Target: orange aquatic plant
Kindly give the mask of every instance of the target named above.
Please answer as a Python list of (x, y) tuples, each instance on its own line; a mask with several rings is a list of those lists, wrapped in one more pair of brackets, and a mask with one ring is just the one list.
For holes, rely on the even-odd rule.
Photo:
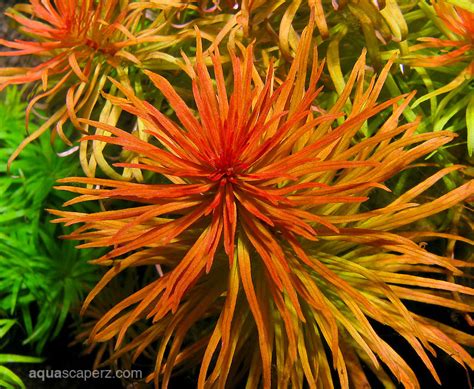
[[(35, 88), (27, 110), (27, 124), (31, 110), (36, 103), (43, 100), (59, 107), (36, 131), (27, 137), (10, 159), (11, 162), (24, 147), (54, 125), (59, 136), (69, 145), (70, 141), (63, 131), (63, 124), (70, 120), (78, 130), (87, 131), (87, 127), (78, 123), (77, 116), (89, 118), (97, 104), (101, 91), (111, 89), (106, 77), (113, 75), (124, 81), (128, 79), (129, 67), (140, 66), (141, 60), (150, 54), (140, 46), (147, 43), (170, 41), (176, 43), (176, 37), (163, 37), (158, 34), (165, 24), (160, 18), (148, 22), (147, 28), (143, 28), (145, 21), (145, 9), (150, 8), (173, 8), (177, 3), (171, 3), (167, 6), (153, 3), (131, 3), (127, 0), (68, 0), (64, 1), (48, 0), (32, 0), (26, 4), (18, 4), (5, 13), (19, 25), (19, 30), (31, 39), (10, 41), (0, 39), (0, 44), (13, 50), (0, 52), (0, 56), (26, 56), (32, 55), (39, 58), (39, 63), (34, 67), (0, 68), (0, 91), (8, 85), (21, 84), (32, 84)], [(141, 48), (140, 54), (135, 55), (138, 48)]]
[[(277, 87), (272, 65), (263, 80), (253, 66), (252, 46), (231, 55), (233, 81), (231, 93), (226, 83), (218, 51), (211, 54), (213, 76), (207, 68), (199, 39), (195, 66), (186, 65), (191, 77), (196, 110), (189, 107), (163, 76), (148, 72), (151, 81), (162, 92), (176, 114), (176, 121), (166, 116), (150, 104), (137, 97), (131, 89), (114, 82), (125, 97), (108, 96), (112, 103), (141, 119), (151, 138), (146, 142), (116, 127), (86, 119), (81, 122), (102, 129), (105, 134), (86, 137), (119, 146), (138, 157), (138, 163), (117, 163), (146, 172), (155, 179), (145, 184), (96, 178), (71, 177), (61, 180), (60, 188), (80, 195), (67, 204), (97, 200), (124, 200), (133, 206), (91, 214), (54, 210), (58, 222), (82, 225), (67, 238), (86, 241), (80, 247), (111, 247), (110, 251), (93, 263), (111, 267), (86, 299), (83, 310), (116, 275), (130, 267), (157, 266), (157, 278), (122, 301), (99, 319), (89, 337), (95, 343), (116, 338), (117, 353), (111, 360), (133, 350), (135, 358), (156, 341), (157, 347), (155, 371), (148, 378), (166, 388), (173, 370), (187, 364), (200, 364), (198, 387), (235, 385), (293, 387), (332, 387), (334, 369), (343, 388), (368, 382), (361, 364), (365, 363), (385, 385), (392, 385), (388, 371), (406, 387), (418, 387), (416, 375), (393, 347), (379, 336), (371, 320), (392, 328), (411, 345), (435, 378), (439, 379), (426, 350), (435, 355), (434, 344), (464, 366), (474, 367), (474, 360), (458, 343), (474, 345), (474, 338), (410, 311), (401, 300), (411, 300), (470, 312), (474, 308), (449, 298), (449, 292), (473, 295), (474, 290), (439, 279), (443, 273), (460, 275), (465, 262), (432, 254), (416, 242), (433, 237), (471, 241), (451, 235), (408, 228), (419, 220), (444, 210), (474, 194), (472, 181), (430, 202), (417, 203), (413, 201), (445, 175), (460, 169), (459, 165), (443, 169), (384, 207), (362, 209), (362, 204), (376, 191), (389, 190), (383, 183), (418, 159), (450, 141), (454, 135), (444, 131), (416, 134), (417, 123), (399, 124), (399, 119), (414, 94), (397, 97), (381, 103), (377, 101), (390, 65), (366, 84), (364, 55), (358, 60), (338, 100), (327, 113), (317, 107), (317, 83), (324, 64), (318, 64), (316, 49), (312, 49), (313, 22), (303, 33), (288, 77)], [(387, 119), (371, 136), (363, 137), (362, 126), (375, 115), (384, 113)], [(122, 344), (128, 330), (138, 322), (148, 322), (149, 328), (127, 344)], [(350, 112), (344, 111), (350, 98)]]
[[(446, 118), (454, 116), (455, 111), (446, 110), (447, 104), (452, 104), (453, 96), (466, 96), (456, 106), (459, 112), (465, 112), (467, 132), (467, 144), (468, 154), (472, 155), (474, 148), (474, 100), (469, 85), (474, 75), (474, 14), (471, 9), (465, 9), (442, 0), (432, 0), (433, 8), (422, 2), (418, 3), (422, 9), (433, 21), (436, 27), (447, 39), (428, 37), (419, 38), (420, 43), (410, 47), (411, 54), (401, 58), (403, 62), (415, 67), (423, 67), (439, 71), (453, 72), (458, 74), (450, 82), (445, 81), (441, 82), (441, 86), (419, 97), (411, 107), (414, 108), (425, 101), (431, 100), (430, 117), (434, 124), (434, 129), (441, 129), (446, 123)], [(438, 105), (435, 97), (443, 94), (448, 94)], [(432, 82), (428, 76), (424, 76), (425, 82), (430, 86)], [(448, 117), (445, 112), (450, 112)], [(451, 70), (445, 67), (453, 67)], [(439, 50), (438, 54), (433, 52)]]
[(435, 67), (448, 66), (455, 63), (464, 62), (467, 64), (466, 72), (471, 78), (474, 74), (474, 13), (466, 9), (451, 4), (443, 0), (432, 0), (433, 6), (436, 13), (435, 17), (439, 18), (438, 23), (442, 23), (444, 33), (447, 34), (448, 39), (427, 37), (419, 38), (420, 44), (415, 45), (410, 48), (411, 51), (416, 51), (428, 48), (434, 48), (442, 50), (440, 54), (433, 56), (417, 56), (410, 61), (413, 66), (428, 67)]

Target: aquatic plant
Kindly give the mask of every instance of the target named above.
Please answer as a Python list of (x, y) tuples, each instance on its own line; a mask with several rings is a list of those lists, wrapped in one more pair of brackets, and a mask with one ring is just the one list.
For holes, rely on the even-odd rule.
[[(56, 132), (66, 144), (72, 145), (62, 126), (69, 121), (79, 130), (86, 133), (89, 129), (78, 122), (77, 117), (89, 118), (96, 107), (103, 108), (100, 98), (102, 90), (111, 92), (107, 76), (113, 75), (125, 82), (137, 81), (133, 68), (143, 66), (142, 60), (146, 62), (155, 59), (154, 69), (159, 69), (164, 66), (156, 66), (158, 59), (177, 68), (174, 57), (156, 51), (156, 46), (152, 44), (157, 42), (162, 49), (172, 44), (176, 45), (182, 38), (172, 35), (160, 34), (170, 23), (157, 15), (153, 20), (146, 20), (146, 10), (150, 9), (164, 12), (174, 8), (177, 4), (142, 3), (114, 0), (87, 0), (49, 1), (32, 0), (26, 4), (18, 4), (5, 14), (20, 25), (19, 30), (31, 39), (11, 41), (0, 39), (0, 44), (13, 50), (0, 52), (0, 56), (33, 56), (39, 59), (39, 64), (31, 67), (5, 68), (0, 69), (0, 90), (9, 85), (28, 84), (35, 88), (27, 109), (27, 124), (32, 109), (39, 101), (46, 101), (52, 110), (51, 116), (34, 132), (28, 136), (11, 156), (10, 164), (26, 146), (54, 125)], [(84, 171), (92, 176), (97, 161), (93, 160), (85, 161), (85, 155), (81, 158)], [(119, 113), (115, 112), (111, 114), (106, 110), (100, 115), (102, 120), (107, 120), (114, 125), (118, 119)], [(149, 44), (148, 50), (142, 47), (144, 43)]]
[[(12, 363), (39, 363), (43, 361), (42, 358), (13, 354), (0, 353), (0, 385), (6, 389), (14, 389), (18, 388), (22, 389), (26, 388), (21, 378), (9, 368), (5, 365)], [(4, 338), (16, 323), (16, 320), (11, 319), (0, 318), (0, 339)]]
[[(117, 355), (134, 350), (134, 358), (156, 341), (158, 348), (155, 367), (149, 378), (166, 388), (175, 367), (199, 364), (198, 387), (225, 386), (230, 380), (254, 387), (288, 386), (333, 387), (333, 368), (343, 388), (351, 382), (368, 383), (362, 363), (366, 364), (384, 385), (392, 386), (392, 376), (407, 387), (418, 387), (417, 376), (391, 343), (381, 338), (375, 322), (391, 328), (408, 342), (438, 382), (439, 378), (428, 354), (436, 355), (434, 345), (464, 366), (473, 368), (474, 360), (460, 345), (474, 345), (474, 337), (411, 311), (404, 301), (438, 305), (472, 313), (472, 306), (450, 298), (450, 293), (474, 295), (473, 289), (442, 279), (450, 274), (461, 275), (468, 263), (434, 253), (418, 243), (424, 239), (445, 238), (471, 244), (469, 240), (449, 233), (419, 230), (417, 222), (473, 197), (474, 186), (472, 181), (429, 201), (421, 196), (441, 178), (462, 168), (457, 165), (441, 169), (385, 205), (363, 204), (389, 188), (383, 184), (417, 160), (449, 142), (455, 136), (449, 131), (416, 133), (417, 122), (398, 123), (414, 93), (378, 102), (391, 63), (366, 84), (364, 55), (359, 58), (336, 102), (326, 112), (317, 106), (321, 90), (316, 87), (322, 68), (311, 40), (314, 26), (312, 21), (304, 31), (287, 77), (278, 83), (271, 64), (263, 80), (253, 66), (253, 46), (231, 53), (233, 84), (229, 93), (218, 50), (205, 56), (198, 38), (195, 66), (185, 56), (196, 107), (191, 109), (163, 76), (150, 72), (146, 73), (174, 110), (174, 120), (137, 96), (132, 89), (113, 81), (124, 97), (108, 96), (110, 102), (140, 119), (150, 137), (145, 141), (117, 127), (87, 119), (80, 121), (105, 132), (83, 138), (115, 145), (136, 156), (138, 162), (116, 164), (147, 172), (149, 182), (139, 183), (97, 178), (69, 177), (57, 188), (79, 194), (67, 205), (97, 200), (117, 204), (114, 208), (92, 213), (51, 210), (59, 223), (82, 225), (67, 238), (85, 241), (80, 247), (110, 247), (109, 252), (93, 262), (110, 268), (85, 300), (83, 311), (111, 280), (129, 267), (156, 267), (156, 279), (118, 303), (96, 323), (89, 340), (96, 343), (116, 338)], [(144, 320), (150, 327), (127, 344), (123, 343), (129, 328)], [(191, 329), (202, 329), (200, 338), (190, 337)], [(205, 65), (210, 55), (213, 77)], [(385, 118), (382, 122), (372, 120), (376, 115)]]
[[(435, 130), (443, 129), (452, 118), (457, 114), (465, 117), (465, 121), (458, 126), (452, 126), (457, 130), (460, 126), (460, 131), (467, 131), (466, 141), (469, 156), (472, 156), (474, 148), (474, 101), (471, 84), (474, 73), (474, 9), (466, 5), (457, 6), (442, 0), (432, 0), (433, 8), (421, 1), (419, 5), (435, 27), (435, 31), (442, 37), (424, 36), (418, 38), (419, 43), (410, 46), (409, 51), (400, 61), (413, 67), (426, 68), (432, 71), (428, 74), (420, 71), (425, 84), (432, 88), (427, 93), (423, 94), (413, 103), (413, 108), (426, 101), (430, 100), (430, 118)], [(435, 72), (453, 74), (452, 78), (442, 78), (436, 77)], [(438, 103), (435, 97), (446, 94)], [(433, 88), (436, 82), (440, 87)], [(448, 105), (453, 108), (447, 109)]]

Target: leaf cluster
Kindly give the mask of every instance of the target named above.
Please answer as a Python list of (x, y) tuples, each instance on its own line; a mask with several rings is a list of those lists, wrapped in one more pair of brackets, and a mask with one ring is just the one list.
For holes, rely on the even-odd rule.
[(57, 178), (68, 176), (78, 169), (78, 165), (74, 156), (60, 157), (55, 149), (58, 143), (51, 143), (49, 139), (41, 139), (31, 144), (7, 172), (7, 159), (24, 137), (26, 103), (21, 100), (21, 92), (15, 88), (10, 88), (3, 94), (0, 106), (0, 115), (3, 119), (0, 126), (0, 311), (5, 315), (15, 318), (22, 324), (25, 335), (23, 343), (35, 345), (37, 352), (41, 352), (47, 341), (56, 336), (61, 329), (71, 309), (79, 303), (96, 278), (94, 269), (86, 262), (94, 253), (76, 251), (72, 242), (64, 242), (57, 238), (65, 233), (64, 229), (52, 226), (44, 208), (60, 206), (68, 197), (52, 189)]
[[(0, 387), (7, 389), (26, 389), (24, 384), (19, 376), (5, 365), (12, 363), (38, 363), (42, 362), (42, 358), (11, 354), (0, 353)], [(13, 319), (0, 318), (0, 341), (2, 341), (11, 329), (17, 322)]]

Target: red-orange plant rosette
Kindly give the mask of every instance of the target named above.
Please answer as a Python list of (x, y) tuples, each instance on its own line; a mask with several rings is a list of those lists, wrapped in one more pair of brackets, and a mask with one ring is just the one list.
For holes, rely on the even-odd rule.
[(412, 46), (409, 50), (414, 51), (429, 48), (434, 48), (443, 50), (440, 54), (433, 56), (416, 56), (409, 62), (412, 66), (429, 67), (433, 67), (448, 66), (458, 62), (463, 62), (467, 63), (466, 71), (471, 78), (474, 74), (474, 13), (459, 7), (453, 5), (443, 0), (433, 0), (432, 2), (436, 15), (444, 26), (445, 30), (449, 35), (448, 39), (433, 38), (429, 37), (419, 38), (420, 44)]
[[(439, 95), (449, 93), (441, 102), (438, 107), (431, 105), (431, 117), (434, 122), (434, 129), (441, 129), (445, 120), (443, 116), (446, 106), (454, 95), (466, 95), (465, 102), (458, 106), (458, 110), (466, 114), (467, 140), (468, 155), (472, 155), (474, 148), (474, 118), (472, 114), (474, 110), (474, 97), (468, 98), (472, 94), (469, 85), (474, 75), (474, 14), (471, 9), (465, 9), (442, 0), (432, 0), (434, 12), (428, 5), (420, 2), (420, 7), (432, 18), (435, 24), (447, 39), (428, 37), (419, 38), (420, 43), (410, 47), (411, 54), (401, 59), (410, 66), (427, 68), (440, 71), (450, 71), (444, 67), (452, 67), (457, 76), (449, 82), (443, 82), (440, 87), (421, 96), (414, 102), (412, 109), (420, 104)], [(439, 53), (432, 52), (439, 49)], [(462, 70), (458, 71), (456, 65)]]
[[(121, 302), (99, 320), (89, 336), (91, 341), (108, 341), (116, 337), (117, 356), (133, 351), (135, 357), (152, 344), (157, 344), (156, 366), (149, 378), (166, 388), (173, 370), (187, 364), (200, 364), (198, 387), (224, 387), (240, 381), (250, 387), (271, 387), (273, 381), (280, 387), (333, 387), (333, 367), (343, 388), (368, 382), (360, 362), (365, 363), (385, 385), (392, 385), (386, 369), (405, 386), (418, 387), (417, 377), (400, 355), (377, 333), (369, 319), (393, 328), (413, 347), (435, 378), (439, 379), (426, 350), (434, 354), (433, 344), (465, 366), (474, 367), (473, 359), (458, 343), (474, 345), (473, 337), (409, 311), (401, 300), (412, 300), (472, 312), (472, 306), (450, 299), (450, 292), (474, 295), (472, 289), (439, 279), (441, 273), (461, 275), (464, 262), (431, 253), (416, 243), (428, 237), (449, 238), (473, 242), (451, 235), (407, 228), (410, 224), (455, 205), (473, 194), (472, 181), (432, 201), (420, 204), (412, 201), (445, 175), (460, 169), (459, 165), (443, 169), (386, 206), (361, 211), (361, 205), (376, 190), (389, 190), (382, 184), (420, 157), (449, 142), (455, 136), (449, 132), (416, 134), (417, 123), (398, 124), (398, 119), (414, 94), (377, 103), (389, 66), (366, 85), (364, 55), (357, 62), (339, 99), (329, 111), (322, 114), (314, 105), (320, 90), (316, 87), (323, 65), (318, 65), (316, 51), (311, 49), (312, 22), (304, 31), (288, 77), (278, 87), (271, 65), (263, 81), (253, 66), (252, 46), (242, 50), (242, 56), (232, 55), (233, 92), (228, 92), (218, 51), (211, 55), (214, 76), (207, 70), (199, 39), (195, 66), (187, 65), (192, 78), (196, 112), (188, 107), (166, 79), (154, 73), (146, 73), (175, 110), (177, 120), (171, 119), (115, 81), (124, 98), (108, 97), (112, 103), (140, 118), (151, 136), (147, 142), (113, 126), (87, 120), (83, 122), (106, 131), (107, 135), (88, 137), (119, 146), (137, 155), (140, 163), (120, 165), (153, 173), (160, 181), (143, 184), (95, 178), (72, 177), (60, 181), (65, 184), (85, 184), (89, 187), (65, 185), (58, 188), (80, 194), (68, 204), (94, 200), (127, 200), (134, 206), (90, 214), (54, 210), (59, 222), (83, 225), (68, 237), (85, 241), (82, 247), (112, 247), (108, 253), (94, 262), (111, 268), (86, 299), (83, 310), (116, 275), (129, 267), (158, 265), (164, 274)], [(378, 113), (389, 111), (384, 124), (371, 136), (353, 143), (365, 122)], [(133, 323), (149, 319), (149, 328), (128, 344), (121, 343)], [(344, 114), (347, 99), (351, 98), (351, 111)], [(306, 70), (312, 56), (311, 72)], [(209, 317), (218, 321), (209, 326)]]
[[(141, 46), (145, 44), (160, 42), (163, 47), (166, 41), (175, 43), (182, 38), (159, 35), (165, 25), (160, 18), (145, 23), (145, 11), (149, 8), (163, 9), (176, 7), (176, 3), (172, 3), (168, 6), (146, 2), (132, 3), (127, 0), (32, 0), (26, 4), (18, 4), (5, 13), (17, 23), (21, 32), (30, 39), (9, 41), (0, 38), (0, 45), (13, 50), (0, 52), (0, 56), (35, 56), (40, 60), (36, 66), (23, 68), (0, 68), (0, 91), (9, 85), (20, 84), (32, 84), (35, 88), (27, 109), (27, 124), (32, 107), (39, 101), (46, 101), (56, 109), (51, 115), (35, 132), (28, 136), (11, 157), (10, 162), (19, 154), (24, 147), (55, 124), (58, 135), (68, 144), (72, 144), (63, 130), (63, 126), (69, 119), (80, 131), (87, 132), (87, 126), (79, 123), (76, 117), (89, 118), (97, 104), (103, 90), (112, 93), (107, 77), (112, 74), (125, 82), (129, 81), (129, 69), (134, 66), (139, 67), (142, 60), (148, 58), (150, 53)], [(107, 108), (103, 108), (103, 119), (114, 125), (117, 121), (117, 112), (108, 114)], [(160, 58), (174, 62), (174, 58), (162, 54)], [(92, 169), (83, 161), (83, 169), (87, 172)]]

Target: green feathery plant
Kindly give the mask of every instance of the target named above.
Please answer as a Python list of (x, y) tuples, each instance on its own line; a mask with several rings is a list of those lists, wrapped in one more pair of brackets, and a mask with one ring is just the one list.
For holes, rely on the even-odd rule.
[(32, 143), (12, 165), (10, 172), (6, 171), (8, 158), (22, 140), (24, 136), (25, 111), (26, 103), (21, 101), (20, 91), (8, 88), (0, 106), (0, 116), (4, 119), (0, 124), (0, 303), (0, 310), (22, 322), (26, 335), (24, 343), (35, 344), (37, 352), (41, 351), (48, 340), (58, 334), (64, 323), (71, 307), (79, 303), (96, 279), (95, 272), (87, 262), (91, 254), (78, 252), (71, 243), (54, 238), (66, 231), (52, 227), (44, 210), (44, 206), (57, 206), (69, 198), (51, 189), (59, 177), (66, 177), (78, 170), (79, 164), (74, 156), (59, 157), (54, 149), (55, 145), (45, 138)]
[[(61, 194), (51, 190), (57, 178), (69, 176), (78, 170), (76, 160), (73, 156), (61, 157), (56, 153), (57, 142), (52, 144), (48, 138), (43, 137), (30, 147), (25, 150), (21, 158), (14, 162), (7, 172), (7, 160), (24, 138), (25, 132), (25, 115), (26, 103), (21, 100), (21, 92), (16, 88), (9, 88), (5, 92), (0, 105), (0, 150), (0, 208), (1, 212), (0, 223), (5, 223), (20, 217), (25, 217), (32, 223), (37, 224), (39, 216), (46, 202), (50, 204), (60, 204), (68, 199)], [(35, 128), (33, 123), (31, 128)]]

